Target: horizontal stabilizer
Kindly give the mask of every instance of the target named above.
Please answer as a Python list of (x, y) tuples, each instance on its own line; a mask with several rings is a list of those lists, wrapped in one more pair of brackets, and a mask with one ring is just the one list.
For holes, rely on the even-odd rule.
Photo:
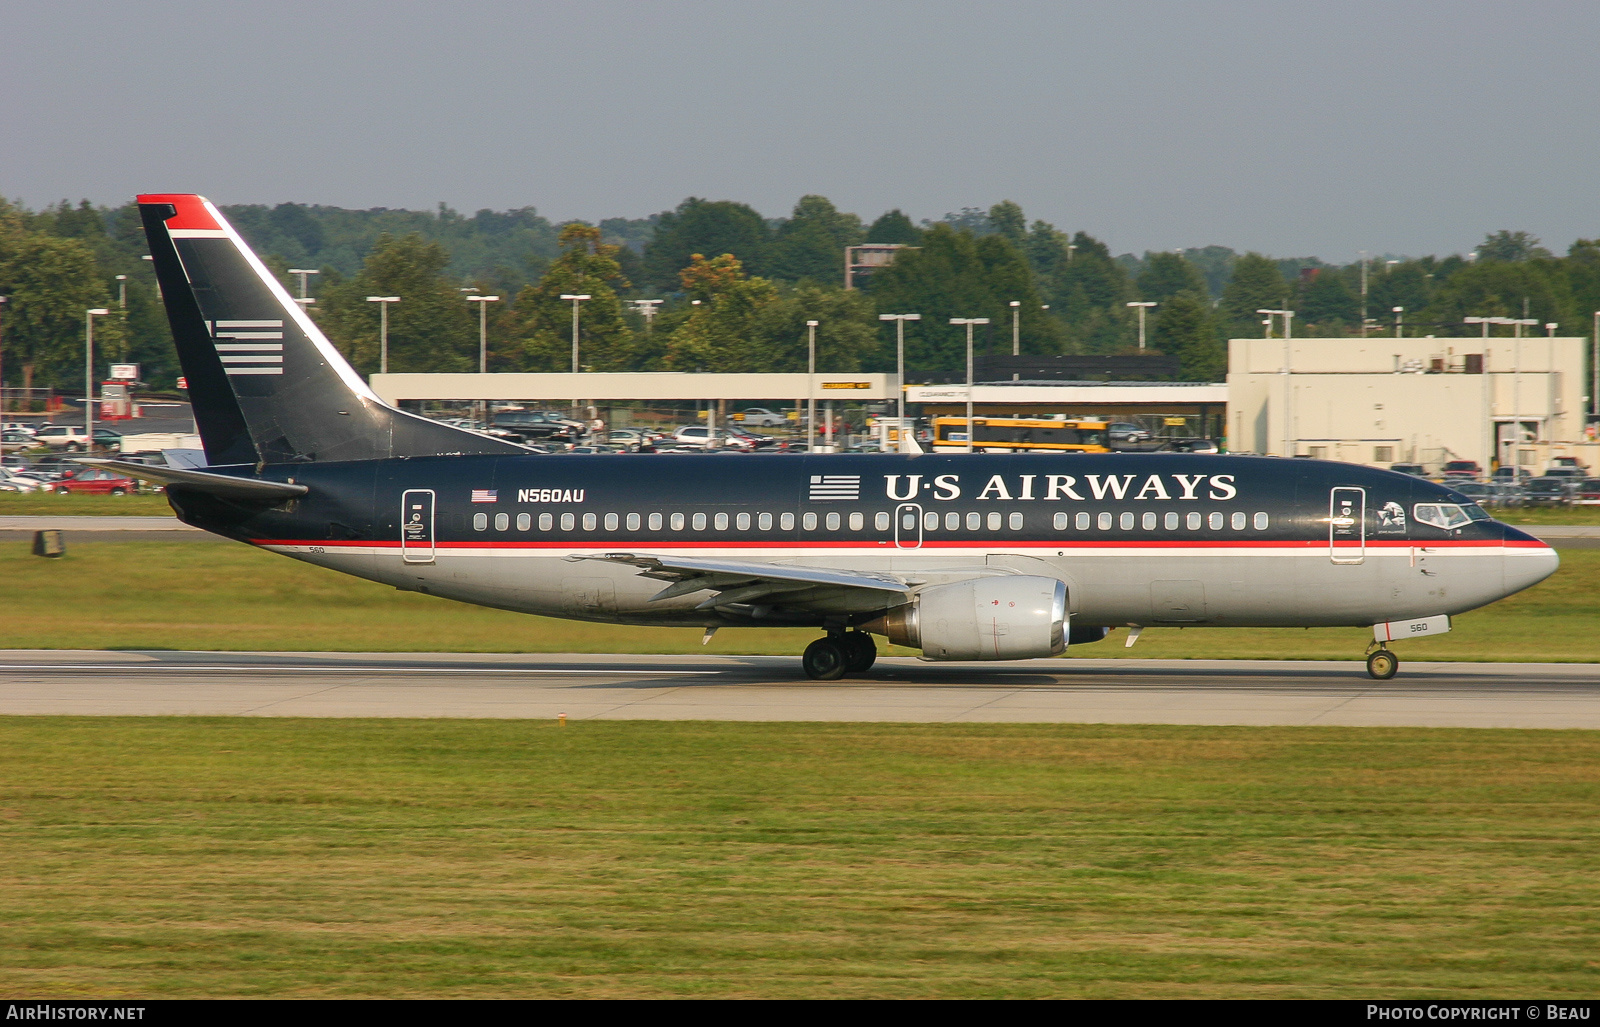
[(90, 459), (78, 459), (73, 462), (107, 470), (130, 477), (174, 485), (225, 498), (276, 502), (304, 495), (310, 490), (304, 485), (240, 477), (198, 470), (148, 465), (126, 461)]

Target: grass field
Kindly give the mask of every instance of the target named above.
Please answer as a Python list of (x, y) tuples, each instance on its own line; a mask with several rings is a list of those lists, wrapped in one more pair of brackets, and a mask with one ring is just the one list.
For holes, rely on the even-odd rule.
[(1121, 997), (1593, 996), (1600, 988), (1600, 880), (1594, 873), (1600, 781), (1600, 733), (1478, 730), (585, 722), (566, 727), (525, 722), (0, 718), (0, 993), (43, 996)]
[[(474, 607), (385, 587), (231, 543), (157, 542), (71, 542), (65, 557), (52, 560), (32, 557), (25, 541), (0, 542), (0, 580), (10, 601), (0, 619), (0, 648), (671, 653), (697, 652), (798, 654), (817, 633), (811, 629), (729, 629), (702, 649), (699, 629), (637, 628), (546, 619)], [(1537, 587), (1457, 619), (1454, 632), (1410, 641), (1396, 648), (1403, 660), (1600, 661), (1600, 550), (1563, 550), (1561, 570)], [(1150, 628), (1133, 649), (1123, 648), (1121, 630), (1105, 642), (1069, 649), (1070, 655), (1091, 658), (1235, 658), (1360, 659), (1371, 633), (1364, 629), (1284, 629)]]

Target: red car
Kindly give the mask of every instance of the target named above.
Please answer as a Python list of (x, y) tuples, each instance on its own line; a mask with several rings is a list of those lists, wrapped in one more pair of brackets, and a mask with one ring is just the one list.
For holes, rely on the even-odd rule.
[(122, 495), (136, 491), (136, 482), (132, 479), (101, 468), (86, 467), (80, 470), (65, 472), (62, 478), (53, 484), (53, 491), (59, 494), (99, 494)]

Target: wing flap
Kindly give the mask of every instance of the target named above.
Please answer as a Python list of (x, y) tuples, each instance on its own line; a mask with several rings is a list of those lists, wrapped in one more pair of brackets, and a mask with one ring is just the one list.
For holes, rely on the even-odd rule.
[(598, 560), (637, 567), (642, 576), (672, 582), (650, 600), (656, 602), (704, 591), (720, 593), (699, 604), (700, 610), (761, 600), (793, 603), (826, 596), (866, 610), (895, 606), (909, 600), (912, 586), (892, 576), (867, 572), (690, 557), (662, 556), (628, 553), (574, 555), (572, 560)]

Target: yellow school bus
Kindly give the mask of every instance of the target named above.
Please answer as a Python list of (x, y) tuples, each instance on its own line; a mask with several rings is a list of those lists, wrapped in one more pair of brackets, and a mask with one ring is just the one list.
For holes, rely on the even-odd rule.
[[(1041, 451), (1108, 453), (1108, 422), (1101, 420), (1069, 419), (974, 417), (973, 450), (978, 452)], [(965, 451), (967, 444), (967, 422), (965, 417), (937, 417), (933, 422), (935, 451), (954, 452)]]

